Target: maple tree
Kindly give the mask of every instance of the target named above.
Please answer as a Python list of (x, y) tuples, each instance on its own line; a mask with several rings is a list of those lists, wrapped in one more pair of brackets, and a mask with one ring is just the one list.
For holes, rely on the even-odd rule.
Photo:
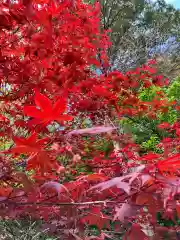
[[(18, 219), (29, 216), (36, 219), (40, 218), (49, 223), (53, 219), (56, 223), (56, 231), (65, 239), (99, 239), (114, 238), (120, 233), (124, 239), (133, 239), (134, 234), (142, 239), (148, 239), (148, 234), (145, 228), (149, 227), (154, 238), (158, 240), (162, 231), (156, 221), (156, 213), (159, 212), (173, 218), (176, 213), (179, 217), (179, 203), (178, 199), (179, 189), (180, 151), (180, 125), (178, 121), (172, 124), (157, 122), (157, 128), (168, 136), (163, 137), (159, 143), (160, 153), (150, 152), (142, 155), (141, 148), (129, 133), (123, 132), (119, 121), (127, 117), (137, 119), (144, 117), (150, 120), (158, 119), (158, 114), (167, 113), (169, 106), (179, 111), (176, 101), (170, 101), (162, 91), (158, 92), (151, 101), (142, 100), (139, 96), (140, 92), (153, 86), (162, 87), (168, 85), (168, 79), (158, 75), (153, 60), (144, 66), (123, 74), (117, 71), (107, 72), (108, 60), (106, 53), (110, 45), (106, 32), (101, 32), (100, 23), (100, 7), (98, 3), (92, 4), (87, 4), (80, 0), (72, 1), (25, 1), (8, 2), (0, 2), (0, 35), (1, 47), (0, 51), (1, 99), (0, 129), (1, 143), (5, 148), (1, 151), (0, 218)], [(89, 227), (96, 225), (99, 235), (95, 234)], [(98, 76), (95, 70), (99, 68), (103, 68), (103, 74)], [(131, 223), (131, 227), (127, 227), (127, 223)], [(172, 229), (175, 234), (177, 229)], [(6, 148), (8, 142), (10, 146)]]

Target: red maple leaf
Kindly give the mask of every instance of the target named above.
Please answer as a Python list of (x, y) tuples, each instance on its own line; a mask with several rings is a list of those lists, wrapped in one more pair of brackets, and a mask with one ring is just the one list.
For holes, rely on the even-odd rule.
[(0, 201), (2, 201), (6, 199), (7, 197), (8, 199), (8, 197), (11, 193), (13, 190), (11, 187), (2, 187), (1, 185), (0, 190)]
[(179, 169), (180, 169), (180, 153), (178, 153), (174, 155), (170, 157), (169, 157), (164, 160), (159, 161), (157, 166), (160, 171), (163, 172), (170, 172), (174, 173), (175, 172)]
[(159, 159), (160, 157), (160, 155), (158, 154), (152, 153), (154, 152), (149, 152), (148, 154), (142, 156), (142, 158), (141, 156), (139, 160), (142, 161), (154, 161)]
[(85, 224), (92, 225), (96, 225), (100, 230), (105, 227), (109, 229), (110, 229), (110, 220), (106, 215), (102, 214), (100, 207), (92, 207), (90, 213), (81, 219), (81, 222)]
[(0, 122), (10, 121), (8, 120), (10, 119), (8, 119), (4, 116), (0, 114)]
[(42, 148), (47, 141), (49, 139), (45, 138), (37, 140), (37, 135), (38, 134), (34, 133), (32, 135), (27, 138), (19, 138), (14, 136), (13, 139), (14, 142), (16, 146), (11, 149), (10, 152), (15, 153), (36, 153), (40, 152)]
[(50, 173), (50, 176), (48, 177), (52, 178), (53, 176), (52, 170), (55, 170), (57, 172), (59, 171), (60, 165), (54, 160), (49, 157), (48, 153), (44, 151), (40, 151), (39, 153), (31, 154), (31, 156), (27, 159), (27, 163), (26, 170), (32, 170), (32, 169), (36, 171), (36, 175), (34, 177), (35, 179), (38, 175), (43, 176), (44, 174), (45, 173)]
[(144, 240), (148, 240), (148, 238), (142, 230), (140, 225), (138, 224), (134, 224), (133, 222), (133, 224), (129, 231), (126, 232), (123, 238), (123, 240), (140, 240), (138, 239)]
[(49, 98), (42, 94), (37, 91), (36, 90), (35, 96), (35, 100), (36, 106), (25, 106), (24, 108), (24, 112), (25, 114), (38, 120), (39, 122), (40, 123), (47, 124), (51, 122), (52, 121), (56, 121), (60, 122), (72, 120), (73, 118), (73, 117), (62, 113), (64, 113), (66, 109), (66, 102), (64, 99), (60, 99), (54, 103), (54, 106), (52, 103)]
[(36, 173), (40, 173), (42, 174), (46, 172), (46, 173), (52, 171), (52, 169), (56, 170), (58, 172), (60, 169), (60, 165), (54, 160), (49, 157), (48, 153), (44, 150), (45, 146), (45, 142), (46, 144), (48, 140), (47, 138), (39, 139), (37, 139), (37, 135), (38, 134), (34, 133), (32, 135), (27, 138), (23, 138), (13, 137), (16, 146), (5, 152), (16, 153), (26, 153), (30, 154), (29, 158), (27, 159), (26, 160), (26, 170), (30, 170), (32, 169), (36, 171)]
[(110, 97), (112, 94), (109, 90), (101, 86), (94, 86), (92, 89), (93, 93), (97, 95), (97, 96), (106, 97)]
[(166, 129), (170, 128), (170, 124), (166, 122), (164, 122), (160, 124), (159, 123), (158, 128), (162, 129)]

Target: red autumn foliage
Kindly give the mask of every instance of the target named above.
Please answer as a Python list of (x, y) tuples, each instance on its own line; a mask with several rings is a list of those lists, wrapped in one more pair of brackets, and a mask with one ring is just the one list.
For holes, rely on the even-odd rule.
[[(25, 106), (24, 109), (24, 113), (29, 116), (34, 118), (37, 119), (37, 123), (42, 124), (47, 124), (55, 120), (58, 122), (68, 121), (73, 119), (72, 117), (67, 115), (63, 115), (64, 111), (66, 111), (66, 101), (65, 103), (64, 99), (59, 99), (58, 102), (57, 100), (53, 106), (51, 102), (45, 95), (43, 95), (38, 92), (36, 92), (35, 97), (35, 102), (37, 107), (33, 106)], [(36, 108), (38, 107), (39, 109)]]
[[(73, 238), (82, 239), (104, 239), (108, 236), (113, 234), (111, 223), (118, 223), (120, 227), (115, 228), (113, 236), (126, 229), (127, 221), (133, 225), (124, 235), (124, 239), (134, 239), (135, 234), (137, 238), (148, 239), (142, 228), (150, 223), (153, 228), (156, 224), (148, 219), (148, 215), (153, 219), (157, 211), (166, 212), (172, 212), (168, 204), (174, 204), (179, 216), (179, 205), (175, 198), (179, 193), (180, 148), (180, 126), (178, 122), (172, 125), (165, 123), (156, 127), (162, 130), (171, 132), (170, 137), (162, 139), (160, 146), (163, 150), (161, 154), (149, 153), (141, 156), (140, 149), (128, 135), (119, 133), (119, 127), (115, 121), (127, 117), (145, 117), (155, 120), (158, 113), (166, 113), (169, 107), (177, 104), (167, 100), (161, 93), (149, 103), (138, 99), (138, 88), (147, 88), (152, 85), (163, 86), (167, 84), (167, 79), (157, 75), (153, 60), (144, 66), (123, 74), (117, 71), (108, 72), (109, 63), (106, 53), (110, 45), (107, 33), (100, 30), (100, 6), (98, 2), (93, 5), (83, 3), (81, 0), (72, 1), (68, 0), (60, 1), (37, 1), (25, 0), (12, 3), (8, 1), (0, 4), (0, 67), (1, 95), (0, 136), (3, 144), (13, 141), (13, 147), (1, 150), (0, 176), (1, 180), (0, 189), (0, 217), (18, 218), (25, 216), (47, 220), (54, 219), (62, 224), (56, 229), (64, 240)], [(106, 157), (104, 150), (95, 147), (95, 143), (102, 139), (111, 144)], [(89, 225), (96, 225), (101, 233), (98, 237), (94, 236), (88, 237), (87, 233)], [(83, 129), (83, 123), (88, 119), (91, 126)], [(101, 69), (102, 75), (98, 76), (92, 67)], [(147, 207), (148, 214), (142, 208)]]

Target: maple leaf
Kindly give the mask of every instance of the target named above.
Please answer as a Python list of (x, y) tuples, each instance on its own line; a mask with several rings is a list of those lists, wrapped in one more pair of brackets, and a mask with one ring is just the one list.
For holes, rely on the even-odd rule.
[(136, 204), (141, 205), (155, 205), (156, 203), (154, 197), (153, 198), (152, 194), (146, 193), (141, 193), (137, 196), (136, 200)]
[(16, 146), (11, 149), (10, 148), (10, 152), (15, 153), (36, 153), (40, 152), (44, 144), (45, 143), (46, 143), (48, 139), (47, 138), (39, 139), (38, 141), (37, 137), (37, 133), (34, 133), (27, 138), (19, 138), (14, 136), (13, 139), (14, 142)]
[(144, 155), (138, 159), (141, 161), (152, 161), (156, 160), (160, 158), (160, 155), (158, 154), (153, 153), (149, 152), (148, 154)]
[[(51, 159), (47, 153), (48, 152), (42, 151), (29, 155), (31, 156), (26, 160), (27, 164), (26, 169), (27, 171), (31, 170), (35, 170), (36, 172), (36, 176), (35, 174), (34, 178), (38, 179), (38, 175), (40, 174), (41, 178), (44, 173), (50, 173), (49, 179), (50, 177), (50, 179), (54, 178), (52, 171), (53, 170), (55, 170), (58, 174), (59, 170), (59, 165), (56, 161)], [(46, 178), (47, 180), (47, 175)]]
[(104, 181), (108, 179), (108, 177), (103, 174), (97, 173), (92, 173), (94, 174), (90, 174), (86, 176), (87, 180), (92, 181)]
[(116, 205), (115, 209), (115, 213), (116, 212), (114, 216), (114, 220), (113, 218), (114, 222), (116, 220), (124, 221), (126, 219), (124, 218), (130, 217), (134, 215), (136, 215), (136, 213), (139, 208), (140, 207), (131, 206), (131, 205), (127, 203), (124, 203), (120, 206), (122, 207), (117, 207)]
[(23, 48), (20, 48), (16, 49), (5, 49), (2, 51), (2, 55), (4, 56), (11, 57), (18, 57), (24, 54), (24, 49)]
[(170, 124), (166, 122), (164, 122), (160, 124), (159, 123), (158, 128), (162, 129), (166, 129), (170, 128)]
[(56, 5), (54, 1), (51, 1), (49, 4), (49, 14), (50, 12), (52, 16), (56, 16), (56, 15), (60, 14), (63, 9), (63, 7), (67, 7), (65, 5), (65, 3), (63, 3), (59, 6)]
[(91, 174), (88, 175), (84, 176), (83, 176), (79, 178), (78, 177), (78, 181), (83, 180), (88, 180), (90, 182), (104, 181), (108, 180), (108, 177), (101, 173), (95, 173)]
[(6, 199), (7, 197), (8, 199), (8, 196), (12, 193), (13, 189), (12, 187), (0, 187), (0, 201), (2, 201)]
[(84, 192), (87, 188), (87, 186), (85, 182), (79, 181), (76, 181), (72, 182), (67, 182), (62, 185), (66, 187), (71, 194), (71, 199), (73, 199), (73, 201), (79, 201), (79, 198), (80, 200), (83, 192), (84, 194)]
[(2, 115), (0, 113), (0, 121), (4, 122), (5, 121), (9, 121), (9, 119), (8, 119)]
[(40, 172), (42, 173), (51, 171), (53, 169), (57, 171), (58, 173), (60, 165), (55, 161), (52, 161), (49, 157), (47, 153), (43, 150), (45, 142), (46, 144), (47, 142), (48, 138), (39, 139), (38, 141), (37, 136), (37, 135), (38, 134), (34, 133), (32, 135), (27, 138), (21, 138), (13, 137), (13, 139), (15, 143), (16, 146), (7, 151), (7, 153), (17, 153), (21, 154), (22, 153), (26, 153), (30, 154), (29, 158), (27, 159), (26, 160), (26, 169), (27, 171), (32, 169), (36, 171), (36, 172)]
[(167, 172), (172, 172), (172, 173), (176, 171), (178, 169), (180, 169), (180, 153), (178, 153), (172, 156), (167, 158), (167, 159), (159, 161), (157, 165), (158, 169), (162, 172), (166, 171)]
[(84, 217), (82, 219), (81, 217), (81, 222), (85, 224), (92, 225), (96, 225), (100, 230), (104, 228), (105, 227), (109, 229), (110, 229), (110, 218), (103, 214), (102, 215), (101, 208), (99, 207), (92, 207), (90, 213)]
[(130, 187), (129, 183), (123, 182), (122, 183), (123, 178), (119, 177), (115, 178), (114, 178), (108, 181), (103, 182), (96, 185), (90, 188), (90, 190), (96, 189), (99, 188), (101, 189), (101, 191), (105, 190), (112, 187), (116, 187), (122, 189), (128, 194), (130, 193)]
[(115, 129), (114, 127), (98, 126), (96, 127), (81, 129), (74, 130), (68, 133), (69, 137), (71, 135), (86, 134), (98, 134), (108, 132), (110, 132)]
[[(130, 194), (131, 186), (130, 186), (133, 181), (138, 177), (140, 173), (136, 172), (132, 173), (122, 177), (117, 177), (112, 179), (98, 184), (90, 188), (89, 191), (91, 190), (100, 188), (101, 190), (102, 191), (108, 189), (112, 187), (116, 187), (122, 189), (128, 194)], [(129, 182), (124, 182), (127, 181)]]
[(176, 211), (179, 219), (180, 217), (180, 204), (177, 203), (176, 206)]
[(142, 175), (140, 179), (141, 179), (142, 186), (145, 185), (150, 185), (148, 184), (152, 183), (153, 179), (150, 175), (146, 174)]
[(104, 97), (110, 97), (112, 94), (109, 90), (101, 86), (94, 86), (92, 89), (92, 90), (96, 95)]
[(41, 187), (42, 191), (43, 189), (47, 189), (54, 190), (58, 195), (58, 197), (60, 197), (60, 193), (64, 190), (67, 192), (68, 192), (67, 188), (61, 184), (57, 182), (53, 181), (51, 181), (44, 183)]
[(132, 227), (131, 227), (130, 231), (127, 231), (123, 238), (123, 240), (147, 240), (149, 239), (142, 230), (140, 225), (133, 223)]
[(41, 123), (47, 124), (51, 122), (52, 121), (56, 121), (60, 122), (72, 120), (73, 118), (73, 117), (62, 113), (64, 113), (66, 109), (66, 102), (64, 99), (60, 99), (53, 104), (55, 105), (52, 105), (52, 103), (49, 98), (42, 94), (37, 91), (36, 90), (35, 96), (35, 100), (36, 106), (25, 106), (24, 109), (24, 113), (28, 116), (32, 117), (36, 119)]
[(164, 205), (165, 208), (166, 206), (168, 201), (174, 197), (179, 191), (180, 189), (179, 184), (180, 186), (180, 181), (179, 179), (175, 177), (169, 178), (165, 176), (165, 177), (161, 175), (159, 175), (158, 173), (157, 178), (162, 184), (163, 182), (164, 187), (162, 193)]

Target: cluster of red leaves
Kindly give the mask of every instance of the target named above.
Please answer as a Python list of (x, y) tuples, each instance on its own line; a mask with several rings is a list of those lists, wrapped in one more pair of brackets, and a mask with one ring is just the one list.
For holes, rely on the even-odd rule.
[[(178, 177), (180, 166), (180, 126), (178, 122), (172, 126), (166, 123), (160, 124), (159, 128), (168, 132), (172, 136), (161, 140), (160, 146), (163, 150), (163, 154), (150, 153), (143, 156), (138, 156), (139, 147), (125, 134), (119, 134), (117, 127), (113, 124), (114, 120), (127, 116), (146, 116), (151, 119), (156, 117), (157, 113), (167, 112), (169, 106), (176, 104), (168, 101), (162, 93), (150, 102), (143, 102), (138, 98), (138, 88), (147, 88), (152, 85), (163, 86), (168, 84), (167, 79), (157, 75), (153, 60), (143, 67), (123, 74), (117, 71), (109, 73), (106, 52), (110, 44), (106, 34), (100, 31), (100, 4), (89, 5), (80, 0), (72, 1), (38, 1), (25, 0), (12, 3), (6, 2), (0, 4), (0, 66), (1, 96), (0, 135), (4, 146), (7, 141), (13, 141), (12, 147), (1, 152), (0, 217), (16, 218), (26, 215), (30, 215), (35, 218), (41, 217), (48, 221), (48, 217), (55, 219), (59, 224), (55, 228), (64, 239), (104, 239), (111, 236), (104, 231), (97, 237), (87, 237), (88, 225), (95, 225), (100, 229), (111, 230), (111, 222), (115, 223), (115, 233), (123, 231), (122, 222), (132, 221), (136, 213), (140, 216), (125, 235), (125, 240), (128, 234), (131, 240), (136, 233), (141, 239), (147, 239), (141, 227), (149, 221), (143, 207), (146, 206), (151, 217), (150, 224), (154, 224), (156, 211), (166, 211), (168, 203), (174, 206), (173, 211), (178, 210), (179, 206), (175, 199), (179, 192), (178, 183)], [(99, 141), (99, 136), (107, 142), (112, 142), (106, 157), (104, 151), (96, 148), (94, 143)], [(83, 121), (89, 119), (93, 126), (88, 128), (82, 128)], [(99, 77), (92, 68), (102, 68), (103, 74)]]

